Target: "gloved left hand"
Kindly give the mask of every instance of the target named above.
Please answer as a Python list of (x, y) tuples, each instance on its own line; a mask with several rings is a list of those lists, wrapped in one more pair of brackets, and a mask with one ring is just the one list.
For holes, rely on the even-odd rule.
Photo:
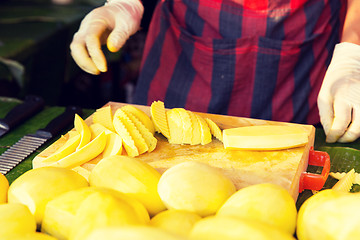
[(360, 135), (360, 45), (346, 42), (336, 44), (332, 59), (325, 76), (318, 96), (318, 103), (320, 118), (322, 124), (326, 135), (326, 141), (330, 143), (338, 141), (339, 142), (351, 142), (357, 139)]

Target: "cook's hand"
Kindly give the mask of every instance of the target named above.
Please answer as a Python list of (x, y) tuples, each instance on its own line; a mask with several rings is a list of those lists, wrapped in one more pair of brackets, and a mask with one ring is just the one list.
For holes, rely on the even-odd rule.
[(356, 140), (360, 135), (360, 45), (344, 42), (336, 45), (331, 62), (326, 73), (318, 98), (318, 103), (320, 118), (322, 124), (326, 135), (326, 142), (350, 142)]
[(97, 74), (108, 71), (105, 57), (101, 49), (102, 45), (107, 44), (108, 49), (113, 52), (118, 51), (123, 46), (127, 39), (139, 29), (142, 16), (144, 10), (143, 6), (139, 0), (109, 0), (106, 4), (91, 11), (82, 21), (79, 29), (77, 33), (75, 33), (71, 45), (70, 43), (71, 54), (76, 63), (85, 71), (92, 74)]

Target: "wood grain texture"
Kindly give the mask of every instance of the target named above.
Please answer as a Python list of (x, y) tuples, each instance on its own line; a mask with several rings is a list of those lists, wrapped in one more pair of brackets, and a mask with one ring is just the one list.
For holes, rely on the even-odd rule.
[[(222, 143), (214, 138), (210, 144), (204, 145), (185, 145), (169, 144), (166, 138), (159, 134), (155, 134), (158, 140), (158, 144), (153, 152), (140, 155), (137, 158), (147, 163), (162, 173), (171, 166), (186, 161), (196, 161), (203, 162), (218, 168), (231, 178), (238, 189), (254, 184), (268, 182), (280, 185), (287, 189), (296, 201), (298, 194), (299, 181), (301, 173), (306, 171), (308, 163), (308, 159), (309, 149), (314, 145), (315, 128), (311, 125), (296, 124), (298, 126), (303, 128), (309, 135), (309, 143), (305, 146), (283, 150), (269, 151), (231, 150), (225, 150)], [(221, 129), (244, 126), (269, 124), (272, 125), (295, 125), (295, 124), (280, 122), (254, 119), (203, 113), (195, 113), (205, 117), (209, 118), (219, 125)], [(62, 145), (66, 140), (66, 134), (36, 157), (43, 158), (48, 156)], [(110, 105), (112, 109), (113, 113), (120, 107), (126, 105), (122, 103), (110, 102), (104, 106)], [(146, 112), (150, 117), (150, 110), (149, 106), (133, 105)], [(95, 159), (86, 166), (88, 169), (101, 159)], [(91, 116), (84, 121), (88, 124), (92, 124)]]

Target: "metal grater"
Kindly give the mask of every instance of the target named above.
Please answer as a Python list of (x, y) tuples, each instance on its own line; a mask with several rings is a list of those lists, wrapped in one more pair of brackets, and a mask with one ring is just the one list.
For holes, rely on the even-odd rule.
[(13, 145), (6, 151), (0, 155), (0, 172), (5, 175), (22, 161), (35, 151), (41, 146), (48, 140), (59, 133), (60, 131), (69, 126), (69, 125), (73, 120), (76, 114), (81, 114), (81, 109), (77, 107), (68, 107), (64, 113), (54, 119), (43, 129), (38, 130), (35, 134), (30, 134), (26, 135)]

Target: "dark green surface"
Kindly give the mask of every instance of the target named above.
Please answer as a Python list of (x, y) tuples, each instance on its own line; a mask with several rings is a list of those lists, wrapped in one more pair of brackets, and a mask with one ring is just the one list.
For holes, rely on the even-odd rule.
[[(27, 134), (35, 133), (38, 129), (43, 128), (53, 119), (65, 111), (65, 107), (57, 107), (45, 107), (45, 109), (39, 113), (35, 115), (20, 125), (10, 132), (6, 134), (0, 138), (0, 154), (6, 151), (9, 147), (15, 143), (22, 137)], [(12, 170), (6, 175), (10, 183), (18, 177), (23, 173), (31, 169), (32, 167), (31, 163), (33, 158), (47, 147), (57, 140), (62, 134), (64, 134), (74, 126), (70, 125), (68, 128), (63, 130), (62, 133), (47, 142)], [(10, 110), (20, 102), (15, 100), (13, 101), (9, 100), (7, 101), (0, 101), (0, 118), (3, 118), (6, 114)], [(81, 116), (85, 119), (92, 114), (95, 110), (87, 109), (83, 109), (83, 113)]]

